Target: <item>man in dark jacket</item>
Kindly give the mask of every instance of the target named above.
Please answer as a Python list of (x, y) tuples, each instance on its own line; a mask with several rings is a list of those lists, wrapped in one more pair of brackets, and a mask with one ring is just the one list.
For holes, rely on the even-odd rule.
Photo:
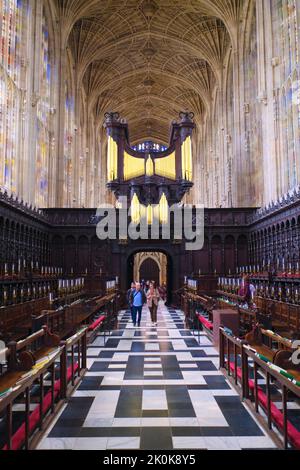
[(133, 309), (133, 324), (135, 327), (137, 322), (138, 327), (140, 327), (141, 317), (143, 305), (146, 303), (146, 296), (143, 289), (141, 289), (141, 284), (136, 282), (135, 286), (135, 290), (130, 293), (130, 305), (132, 305)]
[(135, 283), (133, 282), (131, 283), (131, 287), (132, 288), (128, 289), (127, 294), (127, 302), (130, 309), (131, 314), (131, 318), (133, 322), (133, 306), (130, 299), (131, 293), (133, 293), (135, 290)]

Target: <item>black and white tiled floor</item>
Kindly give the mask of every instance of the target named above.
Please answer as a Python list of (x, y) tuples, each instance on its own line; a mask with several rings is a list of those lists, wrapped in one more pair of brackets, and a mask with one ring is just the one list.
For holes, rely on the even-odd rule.
[(104, 348), (103, 337), (98, 336), (88, 350), (88, 371), (81, 384), (65, 406), (54, 424), (39, 445), (39, 449), (89, 449), (93, 450), (110, 449), (145, 449), (149, 450), (186, 449), (275, 449), (273, 441), (268, 437), (242, 403), (238, 395), (218, 370), (218, 354), (205, 334), (201, 333), (201, 347), (188, 329), (184, 329), (183, 315), (180, 311), (166, 308), (161, 302), (158, 313), (158, 327), (151, 327), (149, 310), (144, 307), (141, 328), (133, 328), (128, 311), (121, 311), (119, 317), (119, 329), (113, 332)]

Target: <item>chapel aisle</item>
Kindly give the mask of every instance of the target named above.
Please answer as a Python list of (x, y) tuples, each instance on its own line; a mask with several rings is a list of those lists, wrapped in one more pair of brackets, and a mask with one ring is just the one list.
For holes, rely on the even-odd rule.
[(201, 334), (201, 347), (188, 329), (184, 329), (183, 313), (179, 310), (171, 309), (160, 303), (158, 313), (158, 326), (153, 328), (150, 321), (150, 314), (145, 306), (140, 328), (134, 328), (131, 322), (129, 311), (122, 310), (119, 315), (119, 329), (113, 332), (103, 347), (103, 337), (98, 336), (88, 350), (88, 371), (83, 380), (39, 445), (38, 449), (72, 449), (76, 450), (135, 449), (157, 450), (178, 449), (272, 449), (276, 447), (241, 402), (239, 397), (222, 374), (218, 370), (218, 354), (205, 334)]

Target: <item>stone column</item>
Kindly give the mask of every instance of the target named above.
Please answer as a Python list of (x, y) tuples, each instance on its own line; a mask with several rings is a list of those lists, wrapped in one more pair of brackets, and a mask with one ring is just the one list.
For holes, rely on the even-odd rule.
[(275, 122), (273, 96), (273, 91), (274, 85), (272, 63), (273, 48), (272, 33), (271, 10), (270, 0), (257, 0), (256, 4), (257, 12), (257, 33), (258, 55), (257, 71), (258, 73), (258, 98), (261, 104), (260, 109), (262, 125), (262, 154), (263, 158), (262, 165), (263, 176), (264, 204), (265, 204), (276, 198), (277, 194), (276, 188), (277, 184), (276, 152), (275, 135)]
[(62, 207), (64, 202), (64, 180), (65, 176), (64, 167), (64, 142), (65, 120), (65, 85), (67, 61), (66, 43), (67, 39), (64, 32), (66, 28), (65, 29), (64, 25), (61, 19), (59, 25), (60, 36), (59, 41), (59, 49), (58, 78), (58, 112), (56, 122), (57, 127), (56, 132), (57, 137), (56, 156), (56, 166), (57, 170), (56, 175), (56, 190), (55, 205), (58, 207)]

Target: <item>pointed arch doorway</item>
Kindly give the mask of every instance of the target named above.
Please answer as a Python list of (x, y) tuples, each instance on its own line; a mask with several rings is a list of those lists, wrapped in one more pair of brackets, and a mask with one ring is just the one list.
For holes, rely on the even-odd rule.
[[(149, 276), (151, 281), (155, 275), (159, 277), (158, 285), (165, 284), (167, 289), (168, 304), (172, 304), (172, 296), (174, 285), (173, 286), (174, 268), (173, 256), (165, 250), (157, 250), (153, 249), (148, 251), (144, 249), (131, 253), (127, 258), (127, 288), (130, 287), (131, 281), (139, 281), (143, 279), (148, 280)], [(156, 274), (152, 270), (152, 275), (149, 269), (149, 259), (155, 263), (157, 267), (153, 265), (153, 269), (160, 271)], [(146, 260), (146, 264), (142, 265)]]
[(134, 279), (138, 281), (146, 280), (154, 280), (158, 286), (159, 285), (167, 284), (167, 257), (164, 253), (160, 252), (140, 252), (135, 254), (134, 259)]
[(160, 267), (154, 260), (149, 257), (142, 262), (142, 263), (139, 270), (139, 280), (151, 280), (155, 281), (156, 285), (159, 285), (160, 283), (161, 272)]

